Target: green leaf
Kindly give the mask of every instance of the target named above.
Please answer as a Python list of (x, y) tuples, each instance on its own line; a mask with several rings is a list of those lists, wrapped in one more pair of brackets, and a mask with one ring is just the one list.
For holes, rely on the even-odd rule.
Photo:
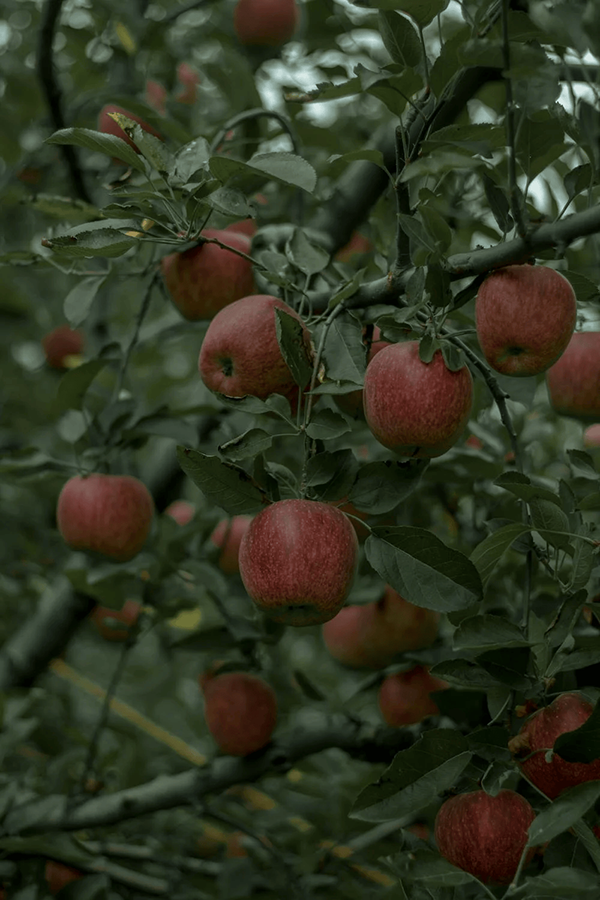
[(460, 552), (449, 548), (437, 537), (425, 529), (405, 526), (396, 528), (375, 528), (365, 543), (366, 556), (373, 568), (406, 600), (418, 606), (445, 612), (467, 608), (481, 598), (483, 590), (480, 577), (474, 565)]
[(237, 460), (256, 456), (271, 447), (273, 440), (272, 436), (263, 430), (257, 428), (253, 428), (233, 439), (221, 444), (218, 448), (219, 452), (233, 460)]
[(429, 24), (438, 14), (445, 10), (450, 0), (370, 0), (369, 6), (383, 11), (390, 10), (395, 10), (411, 16), (417, 23), (422, 28)]
[(286, 245), (286, 254), (289, 260), (304, 274), (308, 276), (316, 274), (322, 271), (328, 264), (330, 259), (330, 255), (309, 240), (304, 231), (300, 228), (296, 227), (291, 238)]
[(372, 822), (381, 822), (401, 817), (406, 814), (417, 812), (436, 800), (439, 793), (453, 786), (470, 761), (471, 756), (466, 739), (459, 732), (449, 729), (435, 729), (425, 733), (413, 746), (396, 754), (392, 763), (377, 780), (362, 791), (355, 802), (351, 817)]
[(449, 659), (436, 664), (430, 671), (433, 676), (440, 678), (454, 685), (471, 689), (484, 690), (497, 687), (500, 682), (484, 668), (466, 659)]
[(317, 179), (316, 173), (312, 165), (302, 158), (289, 152), (268, 152), (254, 155), (249, 161), (248, 166), (252, 169), (268, 175), (272, 179), (301, 188), (310, 193), (315, 190)]
[(275, 307), (275, 319), (277, 339), (283, 357), (296, 383), (300, 388), (304, 388), (310, 381), (312, 373), (312, 366), (305, 341), (303, 323), (284, 310)]
[(247, 513), (256, 512), (268, 505), (269, 499), (266, 494), (254, 480), (243, 469), (224, 462), (215, 456), (210, 456), (189, 448), (177, 446), (177, 458), (181, 467), (208, 499), (232, 516)]
[[(551, 868), (535, 878), (525, 878), (526, 895), (515, 893), (515, 897), (527, 896), (527, 900), (534, 900), (538, 897), (542, 900), (550, 900), (554, 898), (558, 900), (571, 900), (571, 898), (583, 896), (595, 900), (598, 892), (598, 874), (566, 866)], [(598, 840), (594, 835), (594, 841), (598, 844)]]
[(208, 172), (208, 162), (210, 155), (209, 145), (205, 138), (199, 137), (181, 147), (175, 156), (174, 162), (171, 175), (174, 181), (183, 184), (188, 183), (191, 177), (201, 169)]
[(449, 889), (475, 881), (474, 876), (454, 866), (436, 852), (419, 848), (414, 851), (395, 856), (393, 862), (393, 871), (408, 881), (417, 883), (428, 891), (428, 896), (432, 898), (440, 895), (431, 893), (430, 889), (437, 887)]
[[(110, 258), (121, 256), (136, 244), (136, 239), (127, 235), (119, 229), (110, 227), (102, 227), (94, 229), (88, 225), (86, 230), (81, 230), (81, 226), (63, 235), (56, 236), (50, 239), (44, 239), (41, 244), (62, 256), (74, 258), (105, 257)], [(120, 224), (121, 229), (127, 226)]]
[(359, 510), (377, 515), (390, 512), (398, 506), (403, 500), (417, 489), (423, 473), (428, 467), (428, 460), (412, 460), (404, 462), (390, 460), (383, 462), (368, 463), (360, 468), (355, 482), (348, 498)]
[(63, 309), (66, 318), (72, 327), (76, 327), (82, 323), (87, 318), (98, 290), (105, 280), (104, 276), (101, 277), (91, 276), (80, 280), (71, 290), (64, 301)]
[(589, 763), (600, 759), (600, 705), (597, 703), (589, 718), (576, 730), (564, 733), (558, 737), (554, 743), (554, 750), (564, 759), (569, 762), (576, 762)]
[(66, 128), (58, 131), (46, 139), (46, 143), (53, 144), (77, 146), (117, 158), (125, 162), (132, 168), (141, 172), (145, 172), (145, 166), (139, 155), (122, 139), (113, 135), (104, 134), (94, 130), (83, 128)]
[(556, 532), (570, 532), (570, 527), (568, 518), (562, 509), (547, 500), (534, 497), (528, 503), (533, 525), (543, 539), (553, 546), (564, 549), (569, 546), (570, 538), (568, 534), (556, 534)]
[(503, 190), (499, 187), (484, 170), (480, 175), (483, 183), (484, 189), (489, 206), (498, 226), (504, 234), (513, 227), (513, 220), (510, 214), (510, 205), (507, 197)]
[(323, 359), (328, 379), (335, 381), (347, 381), (362, 384), (366, 367), (366, 348), (363, 342), (362, 326), (354, 317), (347, 313), (343, 313), (334, 319), (327, 331), (323, 354)]
[(505, 646), (528, 646), (529, 642), (519, 627), (501, 616), (488, 614), (484, 615), (473, 616), (463, 619), (454, 633), (453, 640), (454, 650), (472, 649), (476, 650), (498, 648)]
[(351, 431), (351, 426), (342, 415), (329, 409), (323, 409), (312, 415), (312, 418), (306, 429), (307, 435), (311, 438), (321, 440), (328, 440), (336, 438)]
[(379, 26), (384, 45), (394, 62), (399, 64), (406, 68), (412, 69), (417, 68), (421, 65), (423, 60), (421, 42), (413, 24), (406, 18), (393, 11), (387, 12), (382, 10), (379, 14)]
[(65, 409), (82, 409), (85, 395), (91, 384), (96, 377), (111, 361), (110, 359), (95, 359), (70, 370), (63, 376), (59, 385), (57, 397), (59, 405)]
[(551, 840), (559, 834), (572, 826), (589, 810), (600, 796), (600, 780), (577, 785), (564, 792), (555, 800), (538, 814), (529, 828), (529, 846), (536, 846)]
[(521, 473), (517, 472), (505, 472), (495, 480), (495, 484), (509, 491), (517, 497), (528, 502), (534, 499), (541, 499), (553, 504), (560, 509), (561, 503), (559, 495), (543, 487), (532, 484), (529, 478)]
[(320, 499), (324, 501), (335, 501), (346, 499), (351, 486), (355, 480), (358, 469), (358, 463), (351, 450), (343, 449), (332, 452), (324, 451), (309, 458), (306, 468), (306, 483), (308, 487), (317, 488)]
[(477, 569), (485, 586), (487, 584), (498, 562), (515, 540), (531, 530), (529, 526), (519, 523), (512, 523), (497, 530), (487, 537), (472, 551), (470, 559)]
[(138, 123), (121, 113), (113, 112), (111, 116), (138, 148), (142, 156), (147, 159), (150, 164), (156, 171), (166, 173), (172, 170), (174, 165), (174, 159), (162, 140), (153, 135), (143, 128)]
[(478, 656), (475, 661), (499, 682), (517, 690), (528, 691), (532, 686), (534, 679), (527, 674), (531, 660), (531, 650), (526, 647), (505, 647), (501, 650), (492, 650)]

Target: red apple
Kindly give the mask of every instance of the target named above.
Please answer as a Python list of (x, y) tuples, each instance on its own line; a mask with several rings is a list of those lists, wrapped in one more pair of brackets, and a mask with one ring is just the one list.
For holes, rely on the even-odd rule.
[(45, 877), (50, 893), (56, 894), (63, 889), (66, 885), (83, 877), (83, 873), (79, 870), (63, 863), (52, 860), (47, 860), (45, 868)]
[[(165, 282), (174, 304), (185, 318), (192, 321), (211, 318), (226, 306), (251, 293), (254, 288), (252, 265), (250, 261), (213, 243), (201, 243), (185, 251), (173, 253), (163, 258), (161, 266)], [(245, 235), (231, 231), (206, 229), (201, 236), (218, 239), (235, 250), (249, 254), (252, 241)]]
[(435, 611), (415, 606), (403, 598), (387, 584), (382, 597), (376, 602), (360, 606), (356, 605), (344, 607), (338, 614), (323, 626), (323, 638), (328, 649), (333, 658), (345, 665), (358, 668), (385, 668), (402, 652), (420, 649), (433, 643), (437, 637), (439, 614)]
[(252, 516), (241, 515), (228, 519), (224, 519), (219, 522), (211, 535), (211, 541), (217, 547), (222, 549), (218, 559), (218, 564), (222, 571), (228, 574), (239, 573), (239, 549), (241, 541), (252, 520)]
[(510, 884), (514, 877), (522, 854), (528, 842), (528, 830), (535, 817), (535, 812), (527, 800), (512, 790), (503, 789), (494, 797), (481, 790), (454, 796), (443, 803), (435, 819), (434, 834), (439, 851), (450, 863), (468, 872), (485, 884)]
[(250, 218), (249, 218), (228, 224), (223, 231), (246, 235), (247, 237), (252, 238), (257, 230), (256, 219)]
[(175, 520), (181, 526), (188, 524), (195, 515), (196, 509), (194, 505), (184, 500), (175, 500), (164, 510), (164, 514), (169, 516)]
[(379, 708), (386, 723), (393, 727), (402, 727), (420, 722), (425, 718), (439, 713), (439, 709), (430, 694), (447, 688), (448, 684), (440, 679), (431, 676), (427, 668), (422, 666), (417, 666), (407, 671), (391, 675), (385, 678), (381, 685), (378, 696)]
[(97, 552), (121, 562), (128, 561), (141, 551), (149, 534), (152, 522), (154, 505), (151, 495), (145, 485), (135, 477), (100, 474), (72, 477), (64, 486), (59, 496), (57, 508), (57, 521), (59, 530), (63, 538), (73, 549)]
[(596, 423), (591, 425), (584, 431), (583, 438), (584, 447), (593, 448), (600, 447), (600, 423)]
[(358, 541), (354, 530), (348, 519), (340, 510), (321, 502), (298, 499), (289, 499), (272, 503), (254, 518), (242, 539), (239, 554), (240, 574), (248, 593), (258, 608), (277, 622), (297, 626), (319, 624), (333, 618), (341, 608), (352, 586), (358, 559)]
[(559, 360), (548, 371), (546, 377), (550, 401), (555, 411), (560, 414), (579, 418), (585, 421), (594, 421), (600, 419), (600, 332), (578, 332), (572, 336), (570, 343)]
[[(334, 401), (342, 411), (356, 418), (363, 417), (364, 413), (363, 408), (363, 391), (359, 389), (342, 395), (334, 395)], [(388, 342), (381, 340), (381, 331), (376, 325), (373, 330), (372, 341), (369, 350), (367, 360), (367, 365), (383, 349), (392, 345)]]
[(67, 325), (61, 325), (52, 330), (43, 337), (42, 344), (47, 364), (53, 368), (62, 369), (70, 367), (71, 357), (79, 356), (83, 352), (84, 342), (84, 336), (81, 331), (72, 329)]
[(196, 70), (187, 63), (183, 62), (178, 65), (177, 72), (177, 77), (179, 82), (184, 88), (176, 95), (175, 99), (180, 103), (192, 105), (196, 102), (198, 92), (197, 87), (200, 82), (200, 77)]
[(583, 782), (600, 779), (600, 758), (590, 763), (568, 762), (561, 758), (557, 752), (553, 754), (550, 762), (546, 762), (546, 752), (552, 749), (557, 738), (564, 733), (574, 731), (586, 722), (593, 710), (593, 705), (578, 692), (568, 692), (560, 695), (548, 706), (535, 712), (524, 724), (517, 735), (509, 741), (509, 748), (513, 754), (517, 756), (522, 772), (534, 785), (551, 799), (555, 798), (565, 790)]
[(335, 254), (335, 260), (342, 262), (349, 262), (355, 255), (367, 253), (373, 250), (373, 246), (370, 240), (357, 231), (352, 234), (349, 242)]
[(221, 751), (227, 754), (237, 756), (245, 756), (262, 748), (269, 742), (277, 721), (277, 702), (273, 690), (262, 678), (243, 672), (229, 672), (204, 679), (203, 688), (206, 724)]
[(147, 104), (156, 110), (159, 114), (164, 115), (166, 111), (166, 101), (168, 93), (166, 88), (160, 83), (153, 80), (147, 80), (146, 85), (145, 100)]
[(418, 341), (410, 341), (391, 345), (381, 350), (367, 366), (363, 395), (365, 417), (369, 428), (379, 442), (400, 456), (418, 458), (430, 458), (439, 456), (449, 450), (458, 439), (468, 420), (472, 404), (473, 386), (471, 374), (466, 366), (457, 371), (448, 370), (440, 350), (436, 351), (430, 364), (420, 361)]
[(575, 294), (569, 282), (557, 271), (545, 266), (513, 265), (492, 272), (481, 285), (476, 301), (476, 326), (479, 343), (489, 365), (498, 372), (511, 376), (532, 376), (545, 371), (558, 359), (567, 347), (575, 326), (577, 310)]
[[(275, 309), (281, 309), (301, 323), (299, 315), (283, 301), (269, 295), (251, 295), (238, 300), (219, 312), (209, 325), (199, 354), (199, 371), (205, 385), (213, 392), (231, 397), (243, 397), (249, 395), (264, 399), (275, 393), (286, 396), (294, 408), (299, 390), (280, 350), (276, 332)], [(305, 352), (308, 360), (312, 354), (310, 347), (310, 332), (302, 325)]]
[[(106, 641), (123, 642), (128, 639), (132, 627), (137, 623), (141, 610), (141, 604), (128, 598), (124, 603), (121, 609), (117, 610), (97, 605), (90, 614), (90, 618), (100, 634)], [(116, 628), (111, 626), (115, 622), (122, 622), (126, 628)]]
[(241, 44), (248, 46), (276, 47), (286, 43), (293, 37), (299, 22), (299, 11), (295, 0), (238, 0), (234, 13), (234, 29), (237, 37)]
[[(103, 107), (100, 112), (98, 118), (98, 130), (104, 133), (113, 135), (123, 140), (134, 150), (138, 153), (140, 152), (134, 143), (109, 114), (112, 113), (119, 113), (139, 124), (142, 129), (160, 139), (162, 139), (160, 133), (147, 123), (139, 116), (121, 107), (114, 104), (108, 104)], [(122, 164), (120, 160), (115, 161)]]

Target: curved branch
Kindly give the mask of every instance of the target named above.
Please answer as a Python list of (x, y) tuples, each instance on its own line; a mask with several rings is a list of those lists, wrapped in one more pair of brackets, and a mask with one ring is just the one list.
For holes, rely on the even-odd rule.
[(268, 774), (286, 772), (304, 758), (331, 748), (342, 749), (354, 757), (375, 762), (388, 762), (393, 754), (412, 745), (415, 737), (405, 730), (380, 727), (344, 716), (331, 717), (321, 728), (299, 730), (288, 734), (262, 752), (244, 758), (217, 757), (209, 769), (194, 768), (180, 774), (159, 777), (151, 782), (108, 795), (87, 800), (75, 808), (66, 809), (66, 798), (57, 794), (52, 805), (46, 797), (11, 808), (3, 823), (4, 831), (13, 834), (52, 831), (69, 831), (107, 826), (157, 811), (190, 805), (209, 794), (219, 793), (236, 784), (254, 782)]
[[(37, 58), (37, 71), (42, 91), (45, 95), (55, 131), (66, 127), (62, 106), (62, 96), (56, 76), (52, 54), (55, 31), (60, 16), (63, 0), (46, 0), (43, 12), (42, 23), (39, 36)], [(87, 203), (93, 203), (85, 185), (75, 149), (72, 145), (61, 145), (60, 150), (66, 162), (74, 191), (77, 197)]]

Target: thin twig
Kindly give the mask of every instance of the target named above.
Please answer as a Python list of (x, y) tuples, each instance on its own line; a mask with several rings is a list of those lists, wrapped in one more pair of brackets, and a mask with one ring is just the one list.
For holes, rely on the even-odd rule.
[(124, 356), (115, 390), (115, 396), (118, 400), (120, 394), (123, 387), (125, 377), (129, 362), (134, 348), (137, 343), (142, 324), (149, 308), (153, 288), (160, 278), (158, 269), (153, 275), (148, 285), (137, 317), (133, 334)]
[[(42, 21), (39, 35), (36, 66), (39, 81), (47, 103), (55, 131), (67, 127), (62, 106), (62, 96), (56, 75), (52, 53), (54, 41), (55, 32), (60, 16), (63, 0), (47, 0), (43, 9)], [(74, 191), (77, 197), (87, 203), (93, 202), (86, 188), (75, 148), (70, 145), (61, 145), (60, 149), (67, 166)]]
[(514, 112), (514, 102), (512, 89), (510, 47), (508, 24), (509, 0), (502, 0), (502, 20), (504, 79), (506, 95), (506, 106), (505, 119), (508, 160), (509, 185), (511, 209), (519, 236), (525, 241), (527, 235), (527, 230), (523, 215), (523, 210), (520, 199), (516, 173), (516, 146)]

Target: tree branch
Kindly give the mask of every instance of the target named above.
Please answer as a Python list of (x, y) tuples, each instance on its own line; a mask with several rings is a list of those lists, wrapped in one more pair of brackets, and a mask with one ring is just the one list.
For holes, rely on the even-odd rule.
[(4, 819), (4, 831), (13, 834), (52, 831), (69, 831), (107, 826), (157, 811), (189, 805), (210, 794), (219, 793), (236, 784), (254, 782), (268, 774), (285, 772), (310, 755), (332, 748), (339, 748), (356, 758), (377, 762), (388, 762), (393, 754), (412, 745), (414, 738), (407, 730), (379, 727), (344, 716), (328, 717), (322, 728), (305, 729), (287, 734), (261, 752), (244, 758), (217, 757), (209, 769), (194, 768), (179, 774), (159, 777), (151, 782), (101, 797), (96, 797), (68, 810), (64, 796), (45, 797), (12, 808)]
[[(39, 35), (37, 58), (37, 71), (42, 90), (45, 95), (51, 118), (55, 131), (67, 127), (62, 108), (62, 97), (56, 76), (52, 55), (55, 30), (60, 16), (63, 0), (46, 0), (43, 11), (42, 22)], [(60, 150), (67, 165), (73, 189), (77, 197), (87, 203), (93, 203), (85, 185), (75, 149), (72, 145), (61, 145)]]

